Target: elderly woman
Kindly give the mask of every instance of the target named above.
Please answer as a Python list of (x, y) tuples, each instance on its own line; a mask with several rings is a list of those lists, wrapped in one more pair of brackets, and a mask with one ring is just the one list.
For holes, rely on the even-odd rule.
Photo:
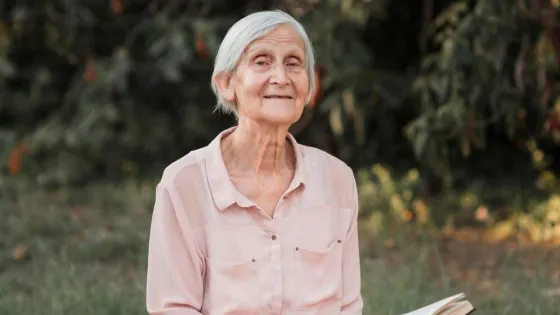
[(248, 15), (230, 28), (221, 45), (215, 61), (212, 83), (220, 108), (237, 116), (238, 125), (222, 132), (207, 146), (189, 153), (167, 167), (157, 187), (150, 238), (147, 280), (147, 310), (152, 315), (237, 314), (318, 314), (322, 315), (361, 314), (363, 305), (360, 289), (360, 270), (357, 225), (358, 203), (355, 181), (352, 170), (338, 159), (317, 149), (301, 145), (288, 132), (289, 127), (299, 119), (314, 87), (314, 56), (310, 41), (303, 27), (290, 16), (280, 11), (265, 11)]

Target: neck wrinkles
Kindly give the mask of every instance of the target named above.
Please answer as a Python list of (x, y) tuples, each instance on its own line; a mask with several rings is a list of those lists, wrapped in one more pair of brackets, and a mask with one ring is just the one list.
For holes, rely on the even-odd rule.
[(288, 128), (283, 127), (266, 125), (262, 125), (249, 121), (240, 121), (238, 126), (231, 135), (227, 136), (222, 143), (222, 154), (227, 167), (230, 171), (244, 173), (247, 175), (277, 175), (295, 169), (295, 160), (294, 149), (291, 144), (287, 139)]

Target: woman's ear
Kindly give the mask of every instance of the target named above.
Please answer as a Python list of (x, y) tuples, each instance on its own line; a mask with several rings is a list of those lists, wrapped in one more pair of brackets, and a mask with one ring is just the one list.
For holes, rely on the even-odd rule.
[(231, 78), (228, 74), (223, 73), (219, 73), (221, 74), (216, 75), (214, 79), (217, 88), (222, 98), (226, 100), (231, 102), (235, 100), (235, 90), (234, 90)]

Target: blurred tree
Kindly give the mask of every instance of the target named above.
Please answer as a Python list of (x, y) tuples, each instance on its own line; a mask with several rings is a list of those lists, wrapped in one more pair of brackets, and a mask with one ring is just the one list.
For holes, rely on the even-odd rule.
[[(221, 130), (234, 123), (234, 119), (212, 113), (215, 102), (209, 83), (213, 58), (227, 29), (242, 16), (257, 10), (280, 7), (303, 21), (313, 41), (317, 57), (316, 75), (320, 83), (313, 103), (293, 130), (302, 141), (329, 151), (355, 166), (387, 161), (398, 168), (418, 164), (435, 179), (455, 173), (466, 163), (489, 163), (492, 170), (499, 169), (506, 157), (518, 156), (523, 162), (525, 151), (518, 145), (532, 139), (549, 139), (560, 130), (556, 111), (551, 111), (558, 95), (555, 88), (560, 53), (555, 1), (534, 1), (364, 0), (278, 0), (274, 1), (242, 0), (134, 1), (120, 0), (79, 2), (59, 0), (32, 2), (5, 0), (0, 7), (0, 159), (8, 171), (18, 149), (25, 173), (37, 176), (40, 183), (71, 183), (89, 181), (101, 177), (117, 178), (124, 175), (159, 173), (162, 167), (190, 150), (203, 146)], [(546, 124), (550, 133), (542, 133)]]

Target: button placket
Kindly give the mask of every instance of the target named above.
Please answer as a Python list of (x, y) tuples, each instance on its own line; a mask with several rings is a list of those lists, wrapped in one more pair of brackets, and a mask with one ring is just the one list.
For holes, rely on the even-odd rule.
[(286, 196), (285, 194), (279, 201), (275, 209), (273, 219), (275, 221), (282, 220), (280, 219), (284, 216), (285, 206), (285, 202), (288, 198), (287, 194)]
[(281, 308), (282, 296), (282, 281), (281, 258), (281, 244), (277, 235), (278, 234), (272, 234), (271, 237), (272, 243), (271, 258), (272, 266), (271, 264), (272, 284), (272, 299), (270, 305), (271, 309), (278, 310)]

